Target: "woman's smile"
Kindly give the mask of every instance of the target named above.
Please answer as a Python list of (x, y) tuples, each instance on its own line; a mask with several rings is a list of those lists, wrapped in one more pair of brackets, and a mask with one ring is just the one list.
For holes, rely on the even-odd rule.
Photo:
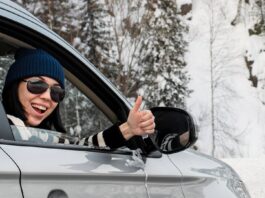
[(32, 106), (35, 111), (40, 114), (41, 114), (45, 113), (48, 108), (44, 106), (33, 103)]

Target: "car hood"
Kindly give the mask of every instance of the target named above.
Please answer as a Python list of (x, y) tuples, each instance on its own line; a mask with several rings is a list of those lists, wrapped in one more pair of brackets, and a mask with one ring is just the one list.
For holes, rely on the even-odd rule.
[(247, 191), (245, 186), (238, 175), (230, 166), (223, 162), (217, 159), (212, 157), (190, 149), (185, 150), (185, 151), (173, 154), (167, 155), (172, 162), (180, 171), (183, 176), (183, 181), (184, 185), (190, 183), (198, 182), (201, 183), (215, 181), (220, 181), (224, 182), (229, 189), (237, 194), (243, 194), (239, 197), (249, 197), (249, 193)]

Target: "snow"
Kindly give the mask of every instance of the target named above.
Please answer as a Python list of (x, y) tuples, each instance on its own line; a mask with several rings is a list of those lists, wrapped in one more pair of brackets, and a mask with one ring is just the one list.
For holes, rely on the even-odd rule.
[[(237, 14), (237, 5), (238, 1), (224, 0), (198, 0), (193, 1), (192, 18), (190, 22), (189, 41), (189, 52), (185, 55), (188, 62), (188, 67), (191, 78), (190, 87), (193, 91), (192, 96), (187, 102), (188, 109), (194, 117), (199, 127), (199, 138), (196, 144), (201, 152), (212, 155), (212, 143), (211, 116), (210, 63), (210, 43), (213, 48), (212, 52), (218, 54), (213, 60), (214, 69), (213, 76), (218, 78), (216, 92), (217, 96), (224, 96), (225, 99), (216, 98), (216, 107), (219, 112), (217, 117), (228, 125), (224, 133), (216, 133), (216, 147), (215, 156), (227, 163), (237, 172), (246, 186), (252, 198), (265, 198), (265, 186), (264, 182), (265, 174), (265, 136), (264, 132), (265, 128), (265, 124), (264, 120), (265, 116), (265, 84), (263, 79), (265, 79), (265, 37), (261, 35), (255, 35), (249, 36), (248, 29), (253, 27), (254, 19), (250, 14), (249, 9), (242, 13), (245, 18), (241, 17), (236, 25), (232, 27), (231, 22)], [(249, 72), (246, 66), (245, 57), (250, 61), (254, 61), (252, 68), (252, 75), (256, 75), (260, 80), (257, 87), (254, 87), (249, 79)], [(245, 5), (246, 10), (251, 8)], [(230, 93), (226, 90), (233, 90)], [(211, 44), (209, 39), (213, 39)], [(222, 68), (222, 70), (216, 69), (217, 68)]]
[(264, 182), (265, 174), (265, 155), (262, 156), (258, 158), (233, 158), (221, 159), (229, 165), (237, 172), (244, 183), (249, 192), (251, 197), (254, 198), (264, 198), (265, 196), (265, 186)]
[[(248, 36), (248, 28), (253, 26), (251, 19), (243, 20), (232, 27), (231, 22), (236, 16), (237, 5), (235, 1), (223, 0), (218, 1), (208, 0), (198, 0), (193, 2), (193, 17), (190, 23), (189, 46), (189, 51), (186, 57), (191, 78), (190, 87), (193, 91), (187, 102), (188, 109), (195, 118), (199, 127), (199, 139), (196, 144), (201, 152), (213, 155), (218, 158), (237, 157), (257, 157), (265, 154), (265, 147), (264, 143), (265, 137), (264, 133), (265, 127), (264, 121), (265, 111), (264, 103), (265, 99), (264, 81), (265, 71), (264, 67), (265, 55), (264, 51), (265, 45), (265, 39), (261, 36)], [(258, 82), (258, 87), (253, 87), (252, 83), (249, 79), (249, 71), (246, 65), (245, 56), (249, 57), (249, 60), (255, 59), (252, 69), (252, 74), (262, 80)], [(211, 104), (214, 100), (215, 119), (213, 126), (212, 119)], [(215, 135), (212, 131), (212, 127), (215, 127)], [(214, 140), (215, 150), (212, 145)], [(211, 93), (211, 84), (213, 87)]]
[(77, 46), (81, 44), (81, 40), (80, 37), (75, 37), (73, 41), (73, 46)]

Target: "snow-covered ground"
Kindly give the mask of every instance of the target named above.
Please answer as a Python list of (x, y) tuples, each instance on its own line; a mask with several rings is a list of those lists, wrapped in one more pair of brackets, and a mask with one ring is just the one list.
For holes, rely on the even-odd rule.
[(251, 198), (264, 198), (265, 196), (265, 185), (264, 181), (265, 175), (265, 154), (264, 156), (257, 158), (237, 158), (221, 159), (225, 162), (235, 169), (234, 170), (238, 173), (245, 184), (251, 196)]

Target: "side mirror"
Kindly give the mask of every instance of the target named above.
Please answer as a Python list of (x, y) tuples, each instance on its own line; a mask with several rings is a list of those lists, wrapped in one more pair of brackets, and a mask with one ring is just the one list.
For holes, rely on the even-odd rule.
[(195, 128), (194, 122), (192, 117), (184, 110), (176, 108), (162, 107), (155, 107), (150, 109), (155, 117), (156, 130), (154, 134), (150, 135), (152, 141), (160, 152), (168, 154), (183, 150), (189, 147), (195, 143), (198, 137)]

